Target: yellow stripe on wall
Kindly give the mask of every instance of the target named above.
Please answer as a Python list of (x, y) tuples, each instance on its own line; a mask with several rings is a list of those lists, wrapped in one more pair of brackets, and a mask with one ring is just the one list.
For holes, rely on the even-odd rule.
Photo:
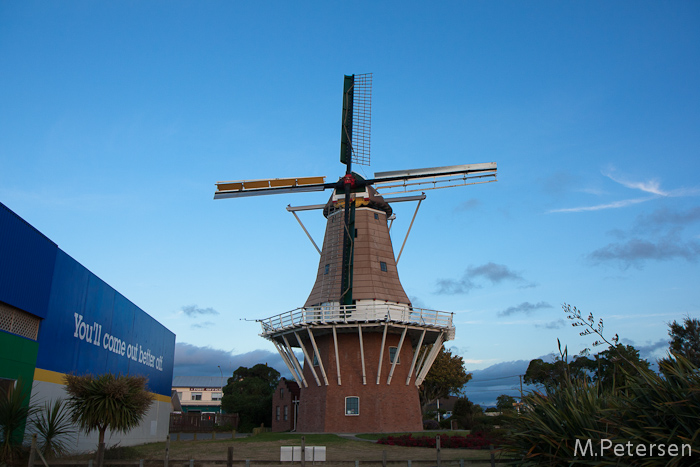
[[(38, 368), (35, 368), (34, 377), (34, 381), (38, 381), (52, 383), (56, 384), (65, 385), (65, 379), (64, 381), (65, 374), (58, 372), (51, 371)], [(151, 393), (155, 400), (159, 402), (164, 402), (171, 403), (171, 396), (167, 396), (154, 393)]]
[(38, 368), (35, 368), (34, 379), (36, 381), (47, 382), (51, 383), (64, 385), (64, 379), (65, 375), (62, 373), (51, 371)]

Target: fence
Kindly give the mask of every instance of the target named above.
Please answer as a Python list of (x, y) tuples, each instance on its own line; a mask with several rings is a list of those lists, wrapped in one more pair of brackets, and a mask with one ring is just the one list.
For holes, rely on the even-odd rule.
[(238, 428), (239, 420), (238, 414), (220, 414), (206, 413), (200, 414), (178, 413), (170, 413), (169, 433), (200, 432), (210, 432), (215, 431), (218, 426), (227, 430), (235, 430)]

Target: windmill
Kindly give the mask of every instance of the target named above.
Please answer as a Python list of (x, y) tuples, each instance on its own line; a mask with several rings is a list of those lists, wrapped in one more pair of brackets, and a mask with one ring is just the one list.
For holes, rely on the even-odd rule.
[[(326, 177), (302, 177), (218, 182), (214, 198), (219, 199), (287, 193), (332, 190), (331, 197), (325, 205), (289, 207), (320, 254), (316, 280), (305, 306), (261, 320), (262, 336), (273, 343), (301, 390), (297, 426), (298, 431), (317, 432), (388, 432), (421, 430), (422, 426), (418, 390), (445, 341), (455, 338), (452, 313), (414, 308), (400, 283), (396, 266), (404, 246), (395, 258), (389, 231), (394, 218), (391, 203), (417, 201), (416, 214), (426, 190), (496, 181), (497, 166), (495, 162), (375, 173), (373, 178), (365, 179), (352, 170), (353, 164), (366, 165), (370, 164), (371, 73), (344, 77), (340, 162), (345, 165), (345, 174), (336, 181), (326, 183)], [(321, 208), (327, 220), (323, 246), (319, 249), (295, 212)], [(295, 348), (303, 354), (302, 362), (296, 357)], [(419, 195), (404, 195), (413, 192), (424, 192)], [(389, 371), (383, 378), (382, 370)]]

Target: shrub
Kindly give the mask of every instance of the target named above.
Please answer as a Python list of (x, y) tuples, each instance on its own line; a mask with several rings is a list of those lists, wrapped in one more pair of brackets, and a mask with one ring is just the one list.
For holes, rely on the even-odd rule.
[(436, 430), (440, 429), (440, 427), (437, 421), (432, 419), (428, 419), (423, 421), (423, 429), (426, 430)]
[[(504, 448), (517, 456), (522, 465), (562, 465), (574, 462), (582, 464), (590, 461), (596, 465), (628, 465), (641, 459), (627, 456), (615, 456), (612, 448), (606, 451), (607, 455), (587, 460), (576, 453), (576, 440), (583, 442), (590, 439), (595, 453), (600, 453), (601, 439), (611, 440), (615, 444), (680, 446), (688, 443), (695, 458), (700, 454), (700, 372), (686, 359), (676, 356), (661, 365), (662, 376), (645, 369), (635, 374), (626, 373), (626, 386), (614, 390), (576, 379), (565, 380), (561, 385), (545, 389), (545, 393), (532, 393), (524, 397), (525, 408), (521, 414), (508, 415), (513, 431)], [(658, 448), (656, 457), (651, 454), (644, 457), (644, 465), (685, 465), (693, 462), (688, 456), (662, 457)]]
[[(497, 445), (501, 443), (501, 440), (489, 434), (482, 432), (475, 432), (465, 436), (457, 435), (453, 436), (447, 435), (440, 435), (440, 442), (441, 448), (468, 449), (487, 449), (492, 445)], [(410, 434), (398, 436), (389, 436), (385, 438), (381, 438), (376, 442), (379, 444), (409, 447), (419, 447), (436, 448), (436, 437), (426, 436), (414, 437)]]

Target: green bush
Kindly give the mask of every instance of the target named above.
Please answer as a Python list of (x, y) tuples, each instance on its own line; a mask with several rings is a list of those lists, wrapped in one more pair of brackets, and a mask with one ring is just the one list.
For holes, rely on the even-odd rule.
[[(676, 356), (661, 365), (662, 376), (645, 369), (633, 375), (629, 370), (625, 376), (626, 386), (614, 390), (576, 379), (565, 379), (560, 385), (546, 388), (544, 393), (532, 393), (524, 397), (524, 409), (518, 414), (507, 415), (508, 424), (514, 429), (504, 449), (519, 459), (521, 465), (627, 465), (665, 465), (672, 466), (691, 465), (700, 454), (700, 371), (686, 359)], [(582, 456), (581, 447), (587, 440), (591, 440), (593, 452), (601, 454), (601, 440), (609, 440), (614, 444), (632, 445), (632, 450), (624, 449), (624, 455), (616, 456), (612, 447), (602, 456)], [(691, 446), (692, 456), (661, 456), (658, 446), (685, 445)], [(637, 444), (649, 448), (652, 444), (657, 446), (656, 457), (648, 453), (641, 457), (635, 455)], [(576, 452), (577, 439), (580, 447)]]

